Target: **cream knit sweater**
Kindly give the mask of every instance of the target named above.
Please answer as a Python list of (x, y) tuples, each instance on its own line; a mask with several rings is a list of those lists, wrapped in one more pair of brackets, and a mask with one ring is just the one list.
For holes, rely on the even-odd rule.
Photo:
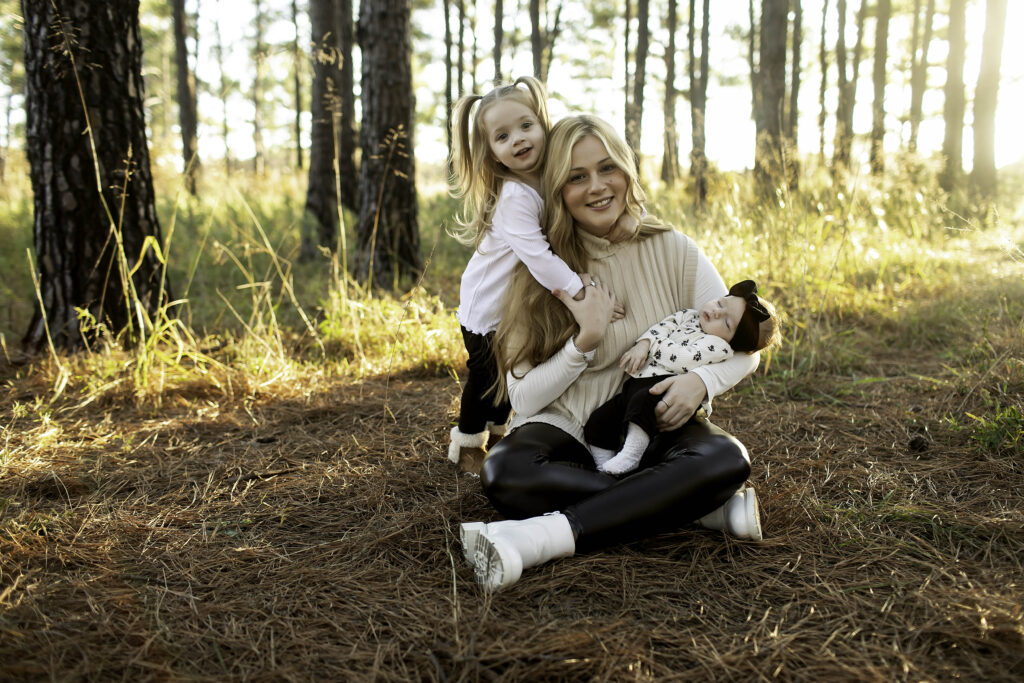
[[(676, 231), (659, 233), (638, 242), (631, 241), (614, 244), (581, 231), (581, 237), (590, 257), (589, 273), (609, 288), (626, 309), (625, 318), (610, 324), (598, 347), (587, 354), (579, 352), (571, 340), (550, 358), (536, 367), (521, 366), (507, 376), (511, 404), (515, 412), (509, 426), (510, 430), (528, 422), (542, 422), (558, 427), (583, 443), (583, 426), (592, 411), (619, 391), (627, 376), (618, 365), (620, 357), (653, 325), (678, 310), (699, 307), (708, 300), (727, 295), (728, 291), (720, 275), (692, 240)], [(729, 389), (753, 371), (759, 363), (759, 354), (737, 354), (727, 361), (694, 369), (708, 387), (705, 408), (709, 413), (711, 398)]]

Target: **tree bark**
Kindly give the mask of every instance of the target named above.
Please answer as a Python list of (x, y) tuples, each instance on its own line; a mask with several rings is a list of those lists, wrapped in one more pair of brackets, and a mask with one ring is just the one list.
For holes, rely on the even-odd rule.
[(951, 0), (949, 14), (949, 52), (947, 64), (947, 81), (945, 87), (945, 101), (944, 110), (945, 132), (942, 150), (944, 158), (944, 166), (939, 177), (940, 187), (950, 193), (963, 174), (962, 165), (962, 152), (963, 126), (965, 110), (965, 89), (963, 75), (966, 47), (966, 0)]
[(759, 110), (760, 80), (759, 68), (756, 58), (759, 50), (758, 43), (759, 26), (755, 12), (754, 0), (748, 0), (748, 19), (749, 29), (747, 45), (747, 58), (751, 88), (751, 118), (756, 121), (757, 115)]
[(837, 43), (837, 65), (839, 73), (839, 97), (836, 116), (836, 134), (833, 158), (834, 171), (844, 171), (848, 169), (852, 160), (853, 118), (863, 41), (863, 32), (866, 14), (867, 0), (862, 0), (857, 15), (857, 38), (849, 65), (845, 39), (846, 21), (846, 0), (838, 0), (839, 20), (839, 35)]
[(196, 186), (199, 169), (199, 162), (197, 142), (197, 116), (196, 83), (193, 72), (189, 65), (189, 54), (186, 39), (188, 24), (188, 17), (185, 10), (185, 0), (172, 0), (172, 20), (175, 45), (178, 111), (182, 142), (182, 152), (185, 189), (195, 197), (197, 190)]
[(784, 161), (782, 126), (784, 108), (786, 77), (786, 56), (788, 0), (764, 0), (762, 7), (760, 46), (760, 105), (756, 122), (755, 173), (763, 190), (772, 192), (783, 177)]
[(878, 0), (876, 11), (876, 27), (873, 75), (874, 96), (873, 107), (873, 122), (870, 149), (870, 162), (872, 175), (880, 176), (884, 171), (885, 98), (888, 34), (891, 12), (891, 0)]
[(143, 103), (144, 93), (138, 0), (110, 0), (102, 2), (23, 2), (26, 85), (26, 147), (34, 196), (34, 238), (41, 298), (22, 342), (27, 351), (37, 351), (45, 345), (48, 333), (57, 347), (80, 348), (85, 337), (76, 308), (80, 308), (114, 332), (126, 331), (132, 339), (139, 335), (135, 303), (152, 312), (171, 295), (154, 249), (145, 247), (148, 239), (164, 248), (155, 208)]
[(665, 53), (666, 76), (665, 83), (663, 122), (664, 148), (661, 169), (661, 178), (666, 187), (673, 187), (679, 175), (678, 140), (676, 116), (677, 92), (675, 86), (675, 60), (676, 44), (675, 37), (678, 23), (677, 12), (677, 0), (668, 0), (667, 28), (668, 34), (668, 43)]
[(358, 258), (356, 268), (358, 277), (372, 286), (375, 282), (391, 286), (404, 277), (418, 275), (422, 270), (417, 215), (413, 132), (415, 111), (412, 83), (411, 0), (377, 0), (360, 3), (359, 40), (362, 51), (362, 103), (363, 111), (361, 131), (360, 206), (357, 234)]
[(908, 146), (912, 152), (916, 152), (919, 127), (922, 119), (922, 111), (923, 95), (927, 88), (928, 53), (932, 37), (932, 28), (935, 9), (935, 0), (928, 0), (924, 21), (923, 36), (918, 45), (920, 8), (920, 0), (915, 0), (914, 13), (914, 23), (912, 37), (913, 46), (912, 51), (913, 56), (911, 82), (911, 105), (909, 117), (910, 131)]
[(1007, 7), (1007, 0), (988, 0), (981, 63), (974, 101), (974, 159), (971, 179), (974, 191), (980, 199), (987, 200), (997, 195), (997, 179), (995, 161), (995, 122)]

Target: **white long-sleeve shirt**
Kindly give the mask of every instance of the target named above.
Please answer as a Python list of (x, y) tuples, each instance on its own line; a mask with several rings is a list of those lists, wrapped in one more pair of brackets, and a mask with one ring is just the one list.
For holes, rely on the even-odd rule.
[[(507, 375), (510, 400), (515, 413), (510, 424), (510, 429), (529, 422), (543, 422), (558, 427), (583, 443), (583, 425), (593, 411), (619, 391), (627, 376), (617, 365), (621, 356), (652, 325), (681, 309), (698, 308), (707, 301), (726, 295), (728, 290), (718, 272), (692, 240), (678, 232), (667, 231), (642, 240), (613, 244), (585, 233), (579, 233), (590, 255), (589, 272), (609, 288), (626, 307), (625, 318), (610, 324), (597, 349), (585, 354), (578, 351), (571, 339), (549, 359), (536, 366), (522, 365)], [(701, 378), (708, 391), (704, 406), (709, 413), (712, 399), (730, 388), (756, 369), (760, 354), (737, 354), (723, 362), (694, 368), (692, 372)]]
[(506, 180), (503, 184), (492, 218), (490, 227), (469, 261), (461, 279), (460, 300), (457, 317), (461, 325), (470, 331), (479, 334), (486, 334), (495, 330), (501, 319), (501, 307), (503, 295), (517, 263), (522, 261), (536, 280), (548, 290), (561, 289), (575, 297), (583, 286), (579, 276), (566, 265), (564, 261), (553, 253), (540, 225), (543, 214), (543, 200), (534, 189), (518, 181)]

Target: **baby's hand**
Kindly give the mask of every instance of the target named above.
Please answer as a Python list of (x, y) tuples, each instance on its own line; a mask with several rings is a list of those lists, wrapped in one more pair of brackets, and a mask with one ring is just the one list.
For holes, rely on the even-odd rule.
[(635, 373), (645, 364), (651, 344), (650, 340), (644, 339), (637, 343), (623, 354), (618, 365), (628, 373)]

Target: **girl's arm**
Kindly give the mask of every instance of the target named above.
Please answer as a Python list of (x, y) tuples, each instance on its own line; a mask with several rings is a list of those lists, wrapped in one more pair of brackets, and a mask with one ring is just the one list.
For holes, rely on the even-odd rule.
[(492, 218), (491, 230), (507, 242), (519, 260), (524, 263), (534, 278), (549, 291), (559, 290), (566, 291), (574, 298), (584, 286), (582, 280), (563, 260), (553, 253), (540, 225), (540, 220), (543, 210), (543, 203), (539, 196), (522, 184), (512, 181), (505, 181)]

